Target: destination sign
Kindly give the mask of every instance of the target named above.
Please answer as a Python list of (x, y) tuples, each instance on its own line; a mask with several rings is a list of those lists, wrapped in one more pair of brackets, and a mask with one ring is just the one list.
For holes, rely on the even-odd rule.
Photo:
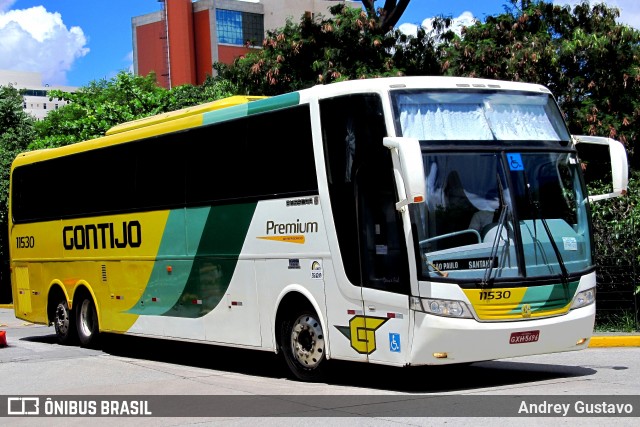
[(480, 269), (485, 269), (490, 267), (494, 268), (498, 266), (498, 261), (497, 257), (492, 258), (486, 258), (468, 258), (458, 259), (440, 260), (436, 260), (431, 263), (435, 268), (441, 271), (463, 270)]

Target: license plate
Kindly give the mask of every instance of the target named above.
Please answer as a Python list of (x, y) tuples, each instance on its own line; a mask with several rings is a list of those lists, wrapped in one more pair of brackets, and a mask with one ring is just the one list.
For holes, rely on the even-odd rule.
[(515, 332), (511, 334), (509, 342), (512, 344), (517, 344), (535, 342), (539, 340), (540, 330), (533, 330), (531, 331)]

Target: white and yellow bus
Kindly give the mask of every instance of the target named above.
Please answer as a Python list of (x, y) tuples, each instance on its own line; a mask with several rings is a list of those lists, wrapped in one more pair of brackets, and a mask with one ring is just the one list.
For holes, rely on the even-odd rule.
[(117, 126), (100, 138), (59, 148), (19, 154), (12, 165), (10, 199), (10, 256), (15, 316), (33, 323), (54, 325), (59, 342), (94, 346), (101, 333), (115, 333), (281, 352), (296, 379), (318, 380), (330, 359), (404, 366), (452, 364), (587, 348), (594, 327), (596, 282), (589, 203), (575, 144), (599, 143), (611, 154), (612, 192), (601, 197), (614, 197), (627, 191), (627, 159), (621, 144), (609, 139), (571, 136), (552, 94), (543, 86), (502, 81), (439, 77), (399, 77), (340, 82), (264, 99), (238, 97)]

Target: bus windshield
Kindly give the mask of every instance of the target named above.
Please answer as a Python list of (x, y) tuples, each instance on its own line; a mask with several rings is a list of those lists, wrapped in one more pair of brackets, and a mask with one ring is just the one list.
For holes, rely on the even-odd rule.
[(425, 203), (410, 205), (413, 226), (416, 230), (417, 247), (422, 281), (443, 278), (481, 282), (491, 280), (559, 276), (565, 281), (568, 275), (583, 273), (592, 267), (589, 218), (584, 185), (581, 179), (577, 154), (568, 148), (570, 136), (553, 99), (547, 95), (455, 93), (421, 91), (414, 93), (405, 91), (394, 98), (397, 127), (402, 136), (418, 138), (421, 142), (427, 187)]

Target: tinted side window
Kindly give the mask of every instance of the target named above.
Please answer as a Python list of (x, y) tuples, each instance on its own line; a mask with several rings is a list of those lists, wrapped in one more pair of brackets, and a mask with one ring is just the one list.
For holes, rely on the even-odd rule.
[(214, 203), (242, 202), (273, 198), (317, 194), (318, 188), (312, 142), (310, 113), (308, 104), (291, 108), (254, 115), (227, 122), (194, 128), (57, 158), (16, 168), (13, 173), (12, 213), (16, 222), (21, 222), (181, 207)]

